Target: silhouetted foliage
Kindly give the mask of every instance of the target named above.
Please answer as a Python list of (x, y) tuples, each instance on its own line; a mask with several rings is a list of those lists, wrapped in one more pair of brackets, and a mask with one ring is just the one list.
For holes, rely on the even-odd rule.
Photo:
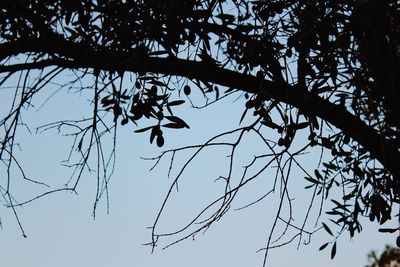
[[(174, 108), (189, 99), (193, 106), (206, 106), (234, 93), (241, 92), (246, 101), (241, 122), (252, 121), (249, 125), (220, 135), (201, 145), (165, 151), (157, 158), (194, 148), (199, 149), (188, 163), (202, 150), (214, 145), (221, 136), (238, 134), (237, 142), (228, 144), (232, 149), (232, 159), (243, 135), (252, 131), (265, 143), (266, 155), (257, 156), (246, 170), (263, 157), (269, 161), (254, 177), (244, 175), (238, 185), (231, 185), (231, 174), (224, 178), (226, 185), (225, 194), (205, 209), (211, 209), (216, 202), (219, 208), (197, 228), (177, 241), (183, 240), (204, 230), (226, 213), (238, 190), (273, 164), (280, 166), (275, 178), (281, 181), (281, 201), (291, 202), (286, 187), (292, 165), (297, 165), (296, 157), (316, 146), (321, 148), (321, 165), (315, 166), (314, 174), (304, 171), (313, 199), (309, 209), (319, 196), (321, 208), (330, 196), (331, 188), (341, 188), (342, 196), (332, 199), (333, 208), (328, 211), (331, 220), (321, 225), (333, 239), (322, 246), (321, 251), (330, 245), (332, 259), (335, 255), (337, 237), (346, 230), (352, 236), (362, 230), (360, 219), (364, 217), (381, 224), (394, 218), (393, 205), (400, 202), (400, 104), (399, 88), (400, 48), (400, 15), (398, 0), (338, 0), (316, 1), (294, 0), (257, 1), (233, 0), (137, 0), (84, 1), (72, 0), (1, 0), (0, 5), (0, 87), (18, 76), (18, 85), (14, 84), (15, 101), (9, 114), (0, 121), (2, 132), (0, 158), (8, 167), (2, 193), (9, 206), (14, 209), (31, 201), (16, 204), (9, 189), (11, 165), (19, 167), (17, 159), (13, 157), (16, 132), (20, 125), (21, 116), (37, 93), (58, 76), (68, 71), (76, 76), (66, 85), (91, 84), (93, 112), (91, 118), (72, 122), (64, 121), (45, 125), (44, 129), (76, 127), (74, 146), (83, 157), (73, 166), (77, 172), (72, 186), (47, 192), (40, 196), (61, 190), (75, 191), (90, 155), (101, 148), (101, 137), (119, 125), (129, 125), (148, 120), (148, 127), (136, 129), (138, 133), (148, 134), (150, 142), (162, 148), (166, 141), (163, 132), (189, 128), (183, 114), (175, 114)], [(280, 221), (299, 231), (292, 240), (313, 233), (304, 230), (308, 212), (303, 226), (294, 226), (291, 217), (283, 219), (279, 209), (274, 226)], [(99, 170), (98, 179), (104, 179), (106, 188), (109, 177), (107, 160), (102, 159), (103, 173)], [(152, 247), (164, 236), (155, 231), (164, 203), (154, 225)], [(165, 202), (178, 182), (181, 172), (172, 183)], [(96, 197), (96, 203), (105, 189), (100, 188)], [(275, 132), (276, 139), (267, 138), (267, 133)], [(107, 120), (102, 114), (112, 113), (112, 120)], [(265, 251), (272, 247), (270, 235)], [(189, 225), (198, 223), (198, 216)], [(187, 231), (187, 226), (176, 233)]]
[(370, 264), (369, 264), (364, 267), (396, 267), (400, 266), (400, 249), (389, 246), (386, 246), (385, 249), (379, 257), (377, 256), (377, 252), (375, 251), (371, 251), (368, 255), (368, 259)]

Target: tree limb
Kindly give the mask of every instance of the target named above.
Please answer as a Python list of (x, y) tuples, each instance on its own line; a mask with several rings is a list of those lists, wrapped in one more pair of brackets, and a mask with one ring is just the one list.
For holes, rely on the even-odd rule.
[[(390, 142), (379, 135), (373, 128), (368, 126), (358, 118), (349, 112), (345, 107), (334, 104), (318, 96), (298, 87), (266, 80), (260, 82), (256, 77), (222, 68), (214, 64), (207, 63), (171, 57), (166, 58), (150, 57), (145, 54), (140, 53), (134, 48), (131, 52), (117, 51), (105, 48), (96, 48), (83, 44), (67, 41), (60, 37), (43, 39), (30, 39), (0, 44), (0, 60), (17, 55), (27, 53), (46, 53), (60, 59), (46, 60), (25, 65), (28, 68), (41, 68), (54, 65), (67, 68), (90, 68), (114, 71), (117, 70), (144, 73), (148, 72), (179, 76), (206, 81), (250, 93), (260, 95), (266, 99), (273, 98), (298, 108), (301, 113), (307, 115), (314, 115), (323, 119), (340, 129), (368, 150), (374, 158), (378, 160), (395, 176), (400, 178), (400, 167), (397, 161), (400, 157), (400, 153)], [(8, 72), (17, 70), (18, 68), (25, 69), (23, 64), (0, 66), (0, 72)]]

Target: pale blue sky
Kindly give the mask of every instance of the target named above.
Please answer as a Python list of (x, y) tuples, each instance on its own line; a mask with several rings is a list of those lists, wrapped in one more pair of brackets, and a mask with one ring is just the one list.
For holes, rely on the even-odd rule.
[[(166, 176), (168, 165), (167, 161), (162, 162), (159, 168), (149, 174), (151, 162), (140, 160), (141, 156), (155, 156), (164, 149), (202, 142), (222, 131), (237, 127), (244, 102), (233, 97), (199, 112), (185, 108), (177, 110), (190, 125), (190, 130), (165, 132), (167, 145), (161, 150), (148, 143), (148, 134), (134, 134), (132, 124), (120, 129), (119, 136), (116, 172), (110, 184), (110, 214), (106, 215), (105, 200), (101, 201), (96, 220), (91, 217), (96, 182), (93, 176), (85, 175), (78, 189), (78, 195), (63, 192), (45, 197), (18, 210), (28, 238), (23, 239), (10, 210), (1, 206), (0, 213), (4, 228), (0, 232), (0, 265), (8, 267), (36, 266), (40, 267), (131, 266), (158, 267), (163, 266), (224, 267), (261, 266), (263, 255), (255, 252), (266, 244), (278, 197), (271, 197), (255, 206), (239, 211), (233, 210), (203, 235), (198, 235), (195, 241), (189, 240), (180, 243), (166, 250), (156, 249), (152, 255), (149, 247), (141, 245), (150, 241), (150, 232), (147, 228), (153, 221), (171, 182)], [(319, 246), (329, 240), (329, 236), (322, 231), (315, 234), (310, 245), (296, 249), (296, 243), (271, 251), (268, 266), (327, 267), (363, 266), (367, 263), (366, 256), (371, 249), (382, 250), (385, 244), (394, 244), (395, 236), (377, 233), (377, 226), (365, 223), (365, 230), (350, 241), (346, 233), (338, 242), (338, 252), (334, 261), (330, 260), (329, 251), (318, 252)], [(224, 170), (218, 162), (224, 158), (220, 151), (211, 151), (198, 159), (182, 181), (180, 194), (175, 195), (162, 224), (163, 229), (172, 230), (182, 223), (218, 191), (218, 183), (211, 183)], [(36, 135), (21, 131), (18, 136), (22, 149), (18, 156), (30, 177), (48, 182), (54, 186), (61, 186), (69, 178), (70, 170), (58, 164), (66, 157), (71, 140), (57, 135), (54, 131)], [(69, 95), (61, 93), (50, 100), (44, 109), (26, 113), (25, 120), (30, 123), (32, 129), (44, 123), (70, 117), (81, 118), (91, 109), (87, 96)], [(296, 213), (303, 214), (309, 200), (309, 194), (303, 194), (304, 182), (303, 175), (291, 179), (290, 186), (295, 193)], [(237, 208), (256, 198), (269, 178), (267, 174), (240, 195), (233, 208)], [(38, 188), (26, 183), (16, 182), (15, 189), (18, 200), (24, 200)], [(303, 158), (304, 166), (312, 171), (316, 155), (308, 155)], [(249, 138), (243, 151), (243, 156), (259, 148)], [(7, 106), (9, 94), (3, 89), (0, 96), (0, 107)], [(38, 107), (49, 92), (45, 91), (34, 104)]]

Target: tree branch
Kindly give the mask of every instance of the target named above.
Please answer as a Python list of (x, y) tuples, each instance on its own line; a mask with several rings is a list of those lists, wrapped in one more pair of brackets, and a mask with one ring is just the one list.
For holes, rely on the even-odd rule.
[[(400, 157), (400, 153), (391, 143), (380, 136), (373, 128), (368, 126), (358, 118), (349, 112), (345, 107), (334, 104), (314, 94), (310, 94), (301, 88), (282, 83), (265, 80), (259, 81), (256, 77), (225, 69), (213, 64), (171, 57), (165, 58), (149, 57), (135, 49), (129, 52), (117, 51), (106, 48), (96, 48), (83, 44), (67, 41), (62, 36), (44, 39), (30, 39), (0, 44), (0, 60), (16, 55), (27, 53), (46, 53), (62, 60), (46, 60), (26, 65), (26, 68), (41, 68), (54, 65), (66, 68), (90, 68), (114, 71), (117, 70), (144, 73), (148, 72), (179, 76), (202, 80), (254, 94), (260, 95), (266, 99), (273, 98), (298, 108), (300, 112), (306, 115), (315, 115), (335, 126), (351, 137), (369, 151), (373, 157), (380, 161), (385, 168), (398, 178), (400, 178), (400, 167), (397, 161)], [(24, 63), (19, 65), (1, 66), (0, 72), (9, 72), (24, 67)]]

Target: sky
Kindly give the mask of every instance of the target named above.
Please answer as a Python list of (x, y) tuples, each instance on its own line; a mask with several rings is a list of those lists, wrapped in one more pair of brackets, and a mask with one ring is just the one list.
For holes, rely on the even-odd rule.
[[(160, 149), (148, 143), (148, 134), (136, 134), (132, 125), (120, 128), (118, 134), (116, 169), (109, 185), (110, 201), (110, 211), (108, 215), (105, 198), (100, 202), (95, 221), (92, 215), (96, 181), (93, 175), (85, 174), (76, 193), (61, 192), (44, 197), (17, 210), (28, 237), (23, 238), (11, 210), (4, 207), (0, 208), (2, 227), (0, 231), (0, 265), (10, 267), (35, 266), (41, 267), (126, 266), (138, 266), (151, 267), (168, 266), (219, 267), (262, 266), (263, 252), (256, 252), (265, 246), (276, 210), (277, 196), (272, 196), (255, 205), (243, 210), (234, 210), (254, 200), (265, 190), (271, 181), (269, 172), (262, 176), (240, 193), (231, 210), (205, 233), (197, 235), (195, 240), (189, 239), (163, 250), (161, 245), (151, 254), (151, 247), (143, 245), (151, 240), (151, 232), (148, 228), (153, 222), (172, 181), (167, 175), (169, 163), (167, 159), (162, 160), (157, 168), (150, 172), (153, 162), (141, 159), (141, 157), (155, 157), (165, 149), (200, 143), (221, 132), (238, 126), (245, 101), (236, 95), (200, 111), (186, 106), (176, 110), (192, 128), (187, 130), (165, 132), (166, 146)], [(72, 140), (53, 131), (38, 134), (32, 129), (49, 122), (67, 118), (83, 118), (92, 108), (87, 94), (60, 92), (50, 99), (43, 108), (37, 108), (57, 86), (50, 86), (33, 103), (36, 108), (28, 110), (23, 116), (25, 122), (29, 122), (31, 133), (23, 129), (17, 134), (21, 149), (17, 155), (29, 177), (51, 184), (53, 189), (62, 186), (71, 174), (71, 170), (59, 164), (67, 157)], [(351, 240), (346, 233), (338, 240), (338, 251), (334, 261), (330, 260), (329, 250), (319, 252), (318, 248), (332, 238), (322, 230), (314, 234), (309, 245), (301, 245), (297, 249), (297, 242), (270, 251), (267, 266), (328, 267), (363, 266), (367, 264), (367, 254), (372, 250), (382, 251), (386, 243), (394, 245), (396, 236), (377, 233), (378, 226), (364, 221), (364, 231)], [(179, 192), (174, 194), (161, 221), (161, 230), (172, 231), (182, 225), (210, 200), (221, 192), (221, 184), (212, 181), (226, 171), (226, 151), (215, 149), (202, 154), (183, 175)], [(309, 191), (304, 191), (304, 177), (294, 172), (289, 188), (294, 191), (296, 223), (301, 224), (301, 214), (305, 214), (310, 196)], [(18, 200), (23, 201), (44, 189), (16, 178), (13, 190)], [(238, 161), (238, 169), (251, 159), (251, 154), (259, 151), (259, 143), (250, 135), (241, 149)], [(0, 94), (0, 108), (3, 113), (10, 100), (11, 89), (1, 89)], [(303, 156), (302, 165), (312, 171), (318, 154), (311, 154)], [(188, 154), (183, 153), (180, 159), (176, 160), (178, 166)]]

